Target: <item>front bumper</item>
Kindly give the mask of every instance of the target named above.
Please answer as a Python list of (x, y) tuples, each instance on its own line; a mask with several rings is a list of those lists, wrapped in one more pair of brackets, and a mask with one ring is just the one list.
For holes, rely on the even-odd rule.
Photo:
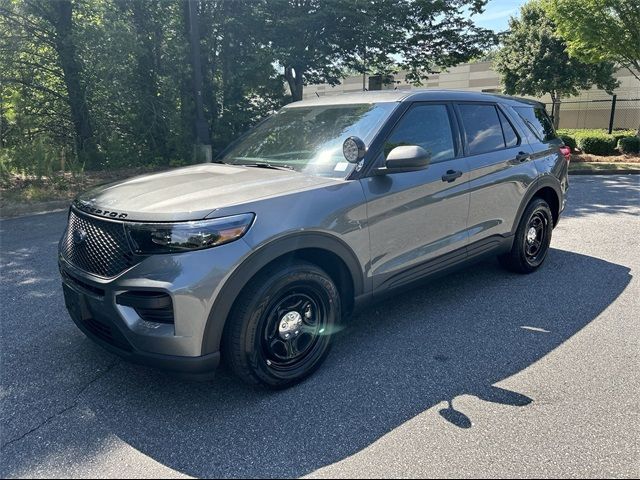
[(81, 288), (74, 287), (72, 282), (66, 276), (63, 286), (65, 304), (73, 321), (83, 333), (107, 350), (120, 356), (131, 362), (147, 366), (158, 368), (192, 377), (207, 379), (213, 375), (220, 362), (220, 352), (194, 357), (190, 357), (151, 353), (140, 350), (131, 344), (114, 321), (114, 316), (109, 314), (104, 302), (95, 296), (83, 292)]
[[(217, 298), (217, 294), (236, 264), (250, 250), (245, 242), (239, 241), (211, 249), (171, 255), (157, 255), (146, 258), (114, 278), (106, 279), (84, 272), (67, 261), (63, 255), (59, 254), (59, 263), (66, 306), (74, 322), (87, 336), (106, 349), (132, 362), (159, 368), (192, 377), (207, 379), (212, 376), (220, 361), (219, 345), (214, 345), (204, 350), (204, 335), (212, 306)], [(157, 292), (170, 299), (173, 317), (172, 322), (160, 323), (146, 320), (139, 311), (121, 301), (124, 295), (132, 292)], [(213, 319), (222, 322), (226, 319)]]

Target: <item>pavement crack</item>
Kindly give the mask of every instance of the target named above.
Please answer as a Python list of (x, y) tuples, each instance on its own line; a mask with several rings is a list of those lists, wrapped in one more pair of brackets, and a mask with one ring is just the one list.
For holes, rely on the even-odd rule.
[(0, 451), (4, 451), (9, 446), (22, 440), (33, 433), (37, 431), (52, 421), (57, 417), (62, 415), (78, 406), (80, 397), (93, 385), (108, 374), (112, 369), (121, 362), (117, 361), (111, 364), (103, 371), (81, 388), (75, 396), (73, 402), (64, 408), (49, 416), (37, 425), (18, 437), (8, 441), (0, 446)]
[(77, 406), (77, 402), (53, 414), (48, 417), (42, 422), (36, 426), (20, 436), (5, 443), (0, 447), (0, 451), (4, 450), (11, 445), (20, 441), (29, 435), (35, 432), (50, 422), (57, 417), (76, 407)]

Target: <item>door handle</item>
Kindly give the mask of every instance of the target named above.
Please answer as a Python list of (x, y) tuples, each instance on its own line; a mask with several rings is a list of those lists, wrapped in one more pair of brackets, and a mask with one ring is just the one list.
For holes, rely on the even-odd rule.
[(453, 182), (458, 178), (463, 175), (463, 171), (448, 170), (442, 177), (442, 181), (445, 182), (449, 182), (449, 183)]
[(530, 158), (530, 154), (521, 151), (516, 155), (515, 160), (520, 163), (522, 163), (528, 161)]

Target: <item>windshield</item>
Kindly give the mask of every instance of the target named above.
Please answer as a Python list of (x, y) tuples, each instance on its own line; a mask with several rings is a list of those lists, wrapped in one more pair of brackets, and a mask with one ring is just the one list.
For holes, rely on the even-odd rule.
[(328, 105), (284, 108), (253, 129), (221, 158), (221, 162), (238, 165), (265, 164), (290, 168), (294, 170), (318, 175), (344, 178), (355, 166), (347, 162), (342, 152), (342, 145), (345, 139), (351, 136), (360, 137), (368, 147), (374, 136), (396, 106), (395, 102), (387, 103)]

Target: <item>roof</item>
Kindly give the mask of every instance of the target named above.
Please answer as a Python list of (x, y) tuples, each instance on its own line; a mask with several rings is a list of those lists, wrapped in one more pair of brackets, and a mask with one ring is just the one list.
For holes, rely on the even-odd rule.
[(350, 104), (375, 103), (411, 101), (489, 101), (514, 105), (518, 104), (541, 105), (538, 101), (527, 99), (473, 91), (433, 89), (414, 89), (410, 90), (390, 90), (368, 91), (330, 95), (307, 99), (289, 104), (285, 108), (292, 108), (314, 106)]

